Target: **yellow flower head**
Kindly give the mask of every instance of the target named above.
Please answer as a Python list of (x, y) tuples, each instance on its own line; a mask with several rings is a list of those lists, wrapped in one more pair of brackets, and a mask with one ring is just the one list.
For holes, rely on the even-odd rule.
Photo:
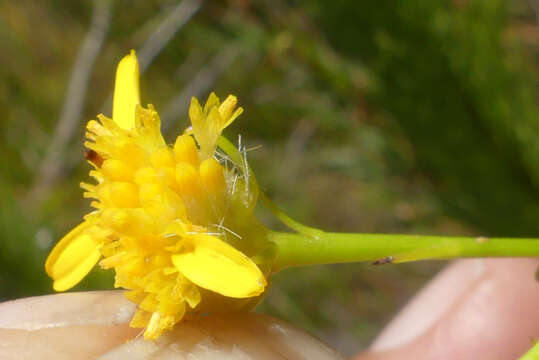
[(271, 247), (266, 230), (253, 216), (259, 189), (245, 162), (235, 164), (226, 154), (216, 151), (221, 132), (242, 113), (242, 108), (236, 108), (236, 98), (230, 95), (222, 103), (212, 92), (203, 108), (194, 97), (188, 110), (193, 130), (177, 137), (173, 146), (167, 145), (160, 132), (160, 118), (151, 104), (146, 108), (140, 106), (138, 61), (133, 51), (119, 63), (116, 76), (112, 119), (101, 115), (87, 123), (87, 158), (94, 168), (90, 173), (97, 184), (81, 183), (85, 197), (95, 199), (91, 204), (95, 210), (84, 217), (84, 221), (70, 232), (54, 247), (46, 262), (46, 271), (54, 281), (54, 290), (63, 291), (75, 286), (100, 260), (101, 267), (115, 269), (115, 286), (127, 289), (126, 296), (138, 305), (138, 310), (130, 326), (146, 328), (143, 336), (153, 340), (182, 319), (184, 315), (200, 312), (217, 312), (249, 306), (256, 302), (256, 297), (265, 291), (268, 269), (256, 259)]

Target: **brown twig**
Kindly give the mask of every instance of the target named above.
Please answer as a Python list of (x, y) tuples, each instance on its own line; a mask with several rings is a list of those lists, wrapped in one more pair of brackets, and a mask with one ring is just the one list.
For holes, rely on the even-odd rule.
[[(153, 61), (171, 40), (176, 33), (184, 26), (188, 23), (191, 18), (196, 14), (203, 4), (203, 0), (184, 0), (175, 7), (170, 12), (155, 30), (150, 35), (137, 50), (137, 58), (139, 62), (140, 73), (142, 74), (146, 71)], [(101, 113), (110, 113), (112, 104), (112, 91), (104, 103), (101, 108)]]
[(29, 197), (33, 200), (40, 199), (57, 177), (62, 168), (61, 161), (61, 154), (72, 138), (78, 127), (88, 87), (89, 79), (109, 28), (111, 17), (111, 11), (113, 0), (95, 0), (94, 5), (91, 26), (77, 55), (68, 84), (67, 91), (61, 114), (45, 156), (36, 174), (33, 186), (29, 193)]
[(166, 45), (173, 37), (196, 13), (201, 8), (203, 1), (201, 0), (185, 0), (176, 6), (159, 26), (148, 38), (142, 45), (137, 52), (141, 74), (144, 73), (154, 59), (163, 49)]
[[(29, 193), (29, 198), (35, 201), (39, 201), (60, 175), (62, 170), (61, 154), (73, 137), (78, 125), (92, 69), (104, 41), (111, 19), (112, 0), (95, 0), (91, 27), (81, 47), (73, 68), (63, 109), (52, 140), (35, 178), (34, 185)], [(138, 56), (141, 72), (145, 71), (156, 57), (173, 37), (192, 17), (201, 7), (203, 0), (185, 0), (178, 4), (144, 42), (138, 51)], [(110, 107), (112, 96), (111, 94), (102, 108)]]

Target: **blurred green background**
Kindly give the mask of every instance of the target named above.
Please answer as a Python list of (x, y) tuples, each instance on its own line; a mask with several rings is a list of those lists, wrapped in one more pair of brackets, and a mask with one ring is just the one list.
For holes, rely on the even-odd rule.
[[(186, 107), (191, 95), (205, 97), (213, 88), (221, 97), (235, 93), (246, 111), (226, 134), (234, 139), (240, 132), (248, 146), (264, 145), (248, 154), (261, 185), (279, 205), (300, 221), (333, 231), (487, 235), (539, 236), (539, 117), (537, 104), (538, 56), (537, 0), (374, 1), (238, 0), (202, 2), (194, 0), (113, 1), (22, 0), (0, 2), (0, 250), (0, 300), (53, 292), (42, 267), (50, 247), (88, 211), (90, 203), (82, 198), (78, 183), (86, 179), (89, 167), (83, 159), (84, 122), (101, 112), (109, 114), (116, 63), (132, 48), (137, 49), (144, 73), (141, 86), (143, 102), (152, 102), (161, 114), (167, 139), (171, 141), (186, 125)], [(365, 346), (415, 291), (445, 264), (437, 261), (414, 264), (374, 267), (367, 264), (338, 265), (288, 270), (276, 276), (270, 294), (258, 309), (285, 319), (312, 333), (348, 355)], [(112, 276), (98, 269), (76, 290), (110, 288)], [(266, 212), (260, 214), (268, 226), (281, 228)]]

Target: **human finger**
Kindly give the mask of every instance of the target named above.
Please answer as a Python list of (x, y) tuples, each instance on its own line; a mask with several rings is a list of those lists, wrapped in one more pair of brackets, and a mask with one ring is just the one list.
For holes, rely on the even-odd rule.
[(0, 343), (3, 359), (107, 359), (190, 359), (195, 357), (200, 360), (221, 359), (272, 359), (276, 358), (301, 359), (307, 358), (324, 360), (343, 359), (340, 355), (309, 335), (279, 320), (264, 315), (249, 313), (238, 313), (222, 315), (200, 316), (177, 324), (174, 330), (162, 336), (156, 341), (148, 341), (139, 336), (141, 330), (129, 328), (128, 323), (135, 309), (133, 304), (126, 300), (120, 291), (71, 293), (23, 299), (0, 304)]
[(370, 359), (487, 359), (491, 360), (504, 359), (515, 359), (531, 346), (531, 339), (539, 337), (539, 284), (534, 277), (538, 263), (537, 259), (474, 259), (458, 261), (440, 274), (396, 317), (375, 341), (369, 351), (358, 358), (363, 360)]
[(129, 339), (135, 337), (139, 330), (130, 328), (127, 324), (134, 310), (134, 305), (128, 301), (117, 291), (99, 291), (91, 292), (68, 293), (35, 297), (10, 301), (0, 304), (0, 347), (2, 351), (2, 359), (93, 359), (97, 356), (125, 342)]

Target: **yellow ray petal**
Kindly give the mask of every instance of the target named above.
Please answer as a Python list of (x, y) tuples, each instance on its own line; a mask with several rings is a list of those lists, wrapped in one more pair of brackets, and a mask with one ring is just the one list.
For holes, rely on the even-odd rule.
[(208, 235), (199, 235), (185, 239), (190, 251), (172, 255), (172, 261), (177, 269), (189, 280), (200, 287), (213, 291), (225, 296), (235, 298), (246, 298), (256, 296), (262, 293), (267, 283), (259, 268), (245, 255), (228, 244), (216, 237)]
[(135, 111), (136, 105), (140, 104), (139, 75), (139, 66), (134, 50), (131, 50), (131, 53), (123, 58), (120, 62), (117, 68), (113, 102), (113, 119), (116, 124), (122, 128), (127, 129), (132, 129), (135, 124)]
[(208, 115), (210, 111), (213, 107), (218, 107), (220, 104), (220, 100), (214, 92), (211, 92), (204, 106), (204, 115)]
[(221, 131), (230, 125), (238, 116), (242, 114), (243, 108), (240, 107), (236, 109), (235, 108), (237, 104), (237, 99), (234, 95), (229, 95), (225, 101), (219, 106), (219, 110), (221, 117), (224, 122), (221, 127)]
[(57, 291), (64, 291), (74, 286), (84, 278), (98, 261), (101, 255), (99, 251), (100, 245), (97, 240), (85, 232), (92, 225), (87, 222), (83, 222), (72, 230), (63, 238), (58, 243), (53, 249), (47, 259), (45, 266), (46, 272), (54, 281), (53, 287)]
[(196, 134), (201, 132), (204, 128), (205, 117), (201, 106), (197, 98), (193, 97), (192, 96), (188, 112), (190, 120), (192, 125), (193, 132), (194, 132), (196, 138)]
[(234, 112), (228, 119), (224, 124), (222, 129), (224, 130), (227, 127), (239, 116), (243, 113), (243, 109), (242, 107), (238, 107)]

